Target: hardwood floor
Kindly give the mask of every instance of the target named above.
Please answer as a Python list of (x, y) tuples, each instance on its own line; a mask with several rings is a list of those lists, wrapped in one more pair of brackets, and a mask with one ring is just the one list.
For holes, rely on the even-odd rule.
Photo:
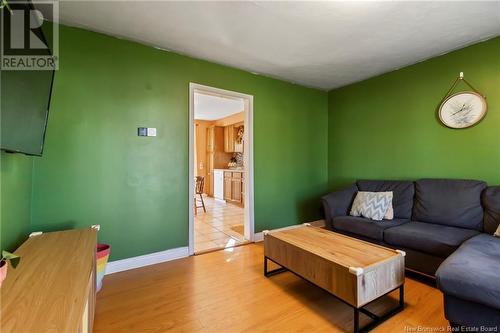
[[(94, 332), (235, 332), (331, 332), (352, 331), (352, 309), (326, 292), (288, 272), (267, 278), (263, 277), (263, 245), (259, 243), (232, 248), (106, 276), (103, 288), (97, 298)], [(405, 288), (406, 307), (404, 311), (391, 318), (376, 328), (375, 332), (410, 332), (418, 327), (447, 327), (447, 322), (444, 317), (442, 296), (438, 289), (407, 277)], [(370, 305), (369, 310), (376, 311), (393, 305), (397, 297), (396, 293)], [(362, 325), (368, 321), (362, 314)]]
[(218, 201), (211, 197), (204, 196), (205, 205), (207, 211), (204, 213), (202, 209), (198, 209), (198, 212), (194, 219), (194, 237), (195, 253), (201, 253), (207, 251), (240, 245), (247, 242), (244, 236), (244, 209), (238, 206)]

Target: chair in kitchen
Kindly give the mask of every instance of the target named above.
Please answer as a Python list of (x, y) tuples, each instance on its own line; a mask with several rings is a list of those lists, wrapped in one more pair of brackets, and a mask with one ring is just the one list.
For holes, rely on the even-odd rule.
[[(195, 185), (194, 206), (194, 212), (196, 216), (197, 214), (197, 209), (199, 208), (203, 208), (203, 210), (206, 214), (206, 210), (203, 198), (204, 182), (204, 177), (202, 176), (196, 176), (195, 179)], [(197, 205), (200, 200), (201, 202), (201, 206)]]

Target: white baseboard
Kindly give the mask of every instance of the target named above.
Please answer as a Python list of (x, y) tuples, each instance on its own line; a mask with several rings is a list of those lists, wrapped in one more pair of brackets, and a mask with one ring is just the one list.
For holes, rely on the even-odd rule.
[[(128, 270), (173, 260), (190, 256), (188, 247), (180, 247), (144, 255), (109, 262), (106, 267), (106, 275)], [(296, 228), (304, 225), (303, 224), (299, 224), (275, 229), (270, 231), (278, 231)], [(259, 242), (263, 241), (263, 232), (254, 233), (254, 242)], [(310, 224), (319, 227), (324, 225), (324, 220), (317, 220), (319, 221), (310, 222)]]
[[(316, 227), (324, 227), (326, 221), (322, 220), (318, 220), (316, 221), (308, 222), (306, 223), (289, 226), (270, 230), (271, 232), (275, 231), (279, 231), (296, 228), (304, 225), (305, 224), (309, 224)], [(254, 234), (254, 242), (259, 242), (263, 241), (263, 232), (259, 232)]]
[(259, 233), (255, 233), (253, 239), (254, 242), (259, 242), (263, 241), (263, 233), (261, 232), (257, 232)]
[(176, 248), (144, 255), (109, 262), (106, 267), (106, 275), (128, 270), (142, 267), (181, 258), (188, 257), (189, 254), (188, 247), (179, 247), (181, 248)]

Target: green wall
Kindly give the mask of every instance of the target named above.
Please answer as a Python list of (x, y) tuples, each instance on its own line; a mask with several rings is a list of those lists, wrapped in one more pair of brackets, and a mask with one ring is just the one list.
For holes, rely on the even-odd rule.
[[(79, 29), (60, 26), (60, 68), (55, 78), (43, 158), (35, 158), (33, 178), (32, 230), (52, 230), (101, 224), (100, 241), (111, 244), (113, 260), (184, 246), (188, 244), (188, 84), (192, 82), (254, 95), (255, 225), (256, 232), (320, 218), (319, 196), (325, 193), (327, 182), (327, 120), (328, 96), (326, 92), (304, 87), (156, 49), (135, 43)], [(158, 127), (157, 138), (137, 137), (137, 130), (139, 126)]]
[(26, 156), (19, 154), (9, 154), (2, 151), (0, 157), (0, 249), (12, 251), (25, 240), (30, 230), (32, 183), (32, 177), (33, 161), (31, 157)]
[[(425, 177), (467, 178), (484, 180), (492, 184), (500, 184), (500, 37), (481, 43), (392, 72), (329, 92), (328, 178), (330, 188), (337, 188), (360, 178), (385, 179), (413, 179)], [(488, 113), (485, 119), (475, 127), (456, 131), (445, 127), (436, 119), (436, 111), (441, 101), (460, 71), (465, 72), (465, 78), (487, 97)], [(462, 83), (458, 86), (464, 91), (467, 86)]]
[[(1, 153), (1, 247), (12, 249), (32, 230), (53, 230), (101, 224), (100, 241), (112, 244), (112, 260), (188, 245), (188, 84), (193, 82), (254, 95), (255, 214), (256, 232), (320, 218), (319, 197), (330, 188), (342, 186), (358, 178), (414, 179), (421, 177), (447, 177), (484, 179), (492, 184), (500, 184), (500, 149), (500, 92), (500, 38), (495, 39), (327, 93), (307, 88), (83, 30), (60, 26), (60, 68), (55, 77), (44, 156), (37, 158)], [(440, 125), (436, 118), (436, 108), (460, 70), (488, 98), (489, 114), (478, 126), (464, 130), (452, 130)], [(158, 127), (157, 138), (137, 137), (136, 132), (138, 126)]]

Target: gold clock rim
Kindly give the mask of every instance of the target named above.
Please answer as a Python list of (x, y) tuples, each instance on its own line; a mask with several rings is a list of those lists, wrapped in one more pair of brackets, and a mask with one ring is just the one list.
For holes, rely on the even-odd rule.
[[(478, 93), (473, 91), (462, 91), (453, 94), (447, 97), (441, 104), (439, 108), (438, 115), (440, 120), (442, 124), (449, 128), (454, 129), (464, 129), (472, 127), (480, 123), (485, 117), (487, 113), (488, 109), (487, 103), (485, 97)], [(447, 124), (444, 120), (442, 116), (442, 111), (443, 107), (447, 101), (456, 96), (462, 94), (471, 94), (475, 95), (479, 97), (483, 105), (484, 109), (481, 116), (477, 121), (470, 125), (463, 127), (454, 127)]]

